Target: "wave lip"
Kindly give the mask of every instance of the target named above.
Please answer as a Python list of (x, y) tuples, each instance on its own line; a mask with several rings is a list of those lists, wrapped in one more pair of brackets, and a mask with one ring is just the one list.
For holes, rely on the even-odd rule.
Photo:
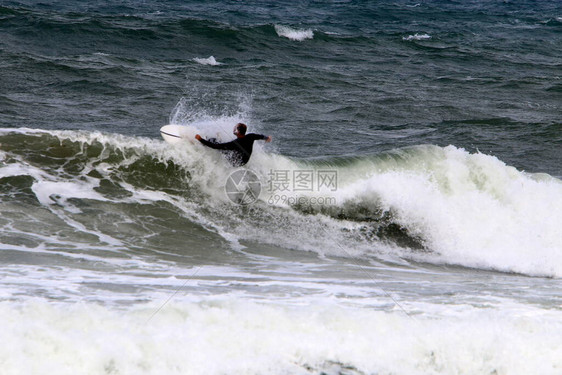
[(314, 35), (313, 31), (309, 29), (295, 29), (285, 26), (279, 25), (275, 25), (275, 31), (280, 37), (284, 37), (296, 41), (303, 41), (307, 39), (312, 39)]

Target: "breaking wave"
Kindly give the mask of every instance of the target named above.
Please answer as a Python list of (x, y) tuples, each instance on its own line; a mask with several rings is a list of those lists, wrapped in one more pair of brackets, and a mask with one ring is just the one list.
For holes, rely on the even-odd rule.
[[(452, 264), (533, 275), (562, 276), (561, 260), (562, 182), (546, 174), (528, 174), (506, 165), (494, 156), (470, 153), (457, 147), (418, 146), (370, 156), (310, 161), (265, 152), (259, 145), (247, 168), (260, 177), (261, 189), (259, 199), (251, 205), (243, 206), (233, 203), (225, 192), (226, 179), (232, 171), (219, 154), (188, 141), (178, 146), (171, 146), (159, 140), (91, 132), (3, 129), (0, 134), (0, 179), (3, 192), (2, 205), (6, 206), (23, 199), (33, 207), (47, 208), (58, 218), (60, 227), (51, 231), (62, 232), (69, 227), (100, 242), (123, 249), (135, 239), (106, 225), (109, 217), (120, 217), (123, 223), (134, 223), (138, 231), (133, 236), (150, 237), (157, 231), (123, 206), (143, 204), (148, 215), (159, 216), (163, 207), (170, 221), (175, 217), (186, 218), (212, 232), (218, 233), (236, 248), (244, 247), (240, 241), (254, 241), (331, 256), (374, 257), (389, 254), (425, 262)], [(30, 211), (30, 219), (39, 223), (47, 219)], [(29, 234), (30, 244), (38, 242)]]

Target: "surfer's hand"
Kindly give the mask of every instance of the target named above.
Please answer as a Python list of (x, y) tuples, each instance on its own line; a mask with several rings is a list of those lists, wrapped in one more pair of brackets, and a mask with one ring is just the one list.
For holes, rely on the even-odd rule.
[(268, 143), (272, 141), (272, 137), (270, 136), (268, 136), (265, 141)]
[(200, 139), (201, 141), (201, 136), (198, 134), (196, 134), (195, 137), (195, 139), (199, 141)]

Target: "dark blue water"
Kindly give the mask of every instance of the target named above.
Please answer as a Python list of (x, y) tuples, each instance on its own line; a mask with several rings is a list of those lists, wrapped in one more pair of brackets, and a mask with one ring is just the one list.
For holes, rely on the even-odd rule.
[[(168, 122), (168, 115), (183, 96), (193, 110), (220, 115), (237, 111), (242, 102), (250, 107), (252, 124), (276, 136), (280, 153), (304, 157), (334, 155), (363, 155), (404, 146), (422, 144), (453, 145), (496, 155), (502, 160), (523, 170), (561, 175), (560, 130), (562, 24), (559, 2), (435, 1), (333, 2), (214, 2), (206, 3), (173, 2), (97, 2), (79, 5), (72, 2), (3, 2), (0, 9), (1, 119), (3, 127), (100, 130), (115, 133), (158, 137), (157, 127)], [(298, 42), (278, 35), (275, 25), (313, 31), (313, 37)], [(214, 56), (221, 66), (200, 65), (192, 59)]]

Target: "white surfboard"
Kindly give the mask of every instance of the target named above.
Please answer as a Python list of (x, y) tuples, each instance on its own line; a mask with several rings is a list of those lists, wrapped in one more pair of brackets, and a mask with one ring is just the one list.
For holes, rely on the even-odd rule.
[(186, 141), (186, 140), (194, 144), (195, 138), (196, 130), (192, 127), (180, 125), (164, 125), (160, 130), (161, 135), (165, 141), (171, 144), (175, 144)]

